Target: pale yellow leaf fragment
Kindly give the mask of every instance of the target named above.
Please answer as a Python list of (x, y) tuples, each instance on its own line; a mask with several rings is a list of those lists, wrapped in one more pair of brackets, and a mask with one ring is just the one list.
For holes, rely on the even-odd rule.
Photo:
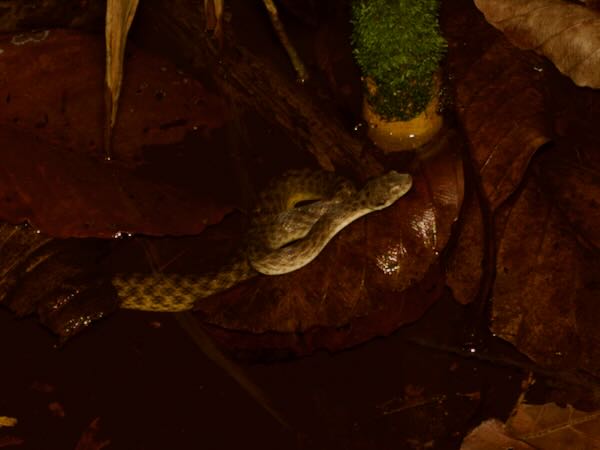
[(204, 0), (204, 9), (206, 17), (206, 29), (212, 31), (215, 38), (221, 41), (222, 37), (222, 26), (224, 6), (224, 0)]
[(112, 129), (116, 121), (116, 117), (118, 108), (118, 102), (122, 83), (123, 71), (124, 53), (127, 35), (134, 17), (138, 4), (139, 0), (108, 0), (107, 3), (105, 33), (106, 37), (106, 75), (105, 79), (106, 87), (106, 108), (105, 141), (106, 156), (110, 159), (110, 154)]
[(0, 416), (0, 428), (5, 427), (15, 427), (18, 421), (16, 418), (5, 416)]

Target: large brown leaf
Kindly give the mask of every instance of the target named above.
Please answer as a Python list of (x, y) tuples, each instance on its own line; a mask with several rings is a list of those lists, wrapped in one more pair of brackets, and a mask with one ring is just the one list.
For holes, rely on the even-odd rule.
[(492, 332), (515, 345), (519, 350), (542, 365), (553, 365), (563, 368), (582, 367), (595, 373), (599, 373), (597, 344), (600, 338), (594, 325), (600, 312), (597, 299), (600, 294), (597, 283), (593, 281), (600, 275), (600, 259), (582, 248), (557, 206), (544, 197), (536, 180), (530, 177), (515, 203), (502, 210), (497, 218), (498, 238), (497, 271), (493, 294), (492, 313)]
[(123, 78), (123, 69), (127, 36), (135, 15), (139, 0), (107, 0), (106, 12), (105, 37), (106, 44), (105, 100), (105, 130), (104, 143), (107, 158), (111, 156), (112, 131), (116, 121)]
[(568, 75), (578, 86), (600, 88), (600, 21), (600, 12), (563, 0), (532, 0), (525, 2), (518, 0), (475, 0), (475, 4), (484, 14), (489, 22), (504, 33), (512, 43), (523, 49), (532, 49), (549, 58), (563, 74)]
[(66, 237), (80, 237), (87, 236), (110, 237), (119, 232), (136, 232), (154, 235), (173, 234), (193, 234), (202, 231), (207, 224), (219, 222), (231, 208), (209, 197), (189, 194), (164, 183), (153, 181), (137, 175), (132, 171), (91, 158), (87, 155), (69, 152), (23, 132), (8, 128), (0, 128), (0, 154), (2, 161), (0, 168), (0, 218), (15, 223), (27, 221), (50, 235)]
[(600, 250), (600, 166), (593, 156), (597, 153), (597, 147), (588, 146), (581, 148), (576, 152), (568, 142), (564, 141), (557, 151), (547, 155), (540, 159), (540, 182), (545, 192), (550, 194), (559, 208), (584, 242)]
[(520, 182), (533, 154), (551, 138), (544, 106), (544, 100), (541, 89), (541, 75), (534, 68), (542, 65), (537, 56), (521, 52), (501, 38), (496, 41), (471, 67), (457, 85), (457, 106), (459, 117), (462, 122), (471, 145), (471, 158), (480, 177), (483, 190), (492, 209), (496, 209), (515, 189)]
[(583, 90), (574, 86), (566, 79), (555, 79), (553, 85), (550, 107), (555, 111), (555, 128), (558, 134), (554, 151), (539, 155), (540, 182), (544, 190), (555, 202), (581, 238), (586, 244), (600, 248), (600, 151), (600, 137), (597, 124), (592, 118), (600, 116), (600, 91)]
[[(0, 39), (0, 47), (3, 51), (0, 61), (0, 95), (3, 105), (0, 109), (0, 124), (10, 124), (80, 152), (89, 152), (103, 157), (104, 105), (104, 41), (99, 37), (71, 31), (52, 30), (30, 36), (5, 36)], [(114, 129), (113, 156), (117, 161), (129, 163), (139, 161), (143, 147), (150, 144), (157, 145), (180, 142), (187, 133), (198, 131), (206, 134), (224, 124), (229, 114), (222, 100), (205, 89), (200, 82), (181, 72), (169, 61), (139, 50), (134, 45), (129, 45), (119, 109), (119, 120)]]
[[(3, 162), (0, 168), (0, 218), (14, 223), (29, 220), (37, 227), (54, 236), (110, 236), (120, 231), (153, 234), (191, 234), (200, 232), (207, 224), (218, 222), (231, 208), (231, 177), (214, 154), (226, 160), (226, 152), (209, 152), (217, 144), (211, 140), (229, 116), (221, 100), (206, 91), (199, 82), (176, 70), (172, 63), (130, 47), (121, 101), (120, 119), (115, 129), (113, 155), (118, 164), (109, 165), (102, 162), (104, 48), (102, 39), (77, 32), (54, 30), (27, 36), (6, 36), (0, 39), (3, 52), (0, 61), (0, 96), (5, 104), (0, 111), (0, 123), (6, 126), (0, 133), (0, 156)], [(153, 170), (147, 163), (142, 171), (151, 175), (141, 177), (122, 168), (124, 164), (139, 164), (148, 153), (150, 144), (154, 153), (170, 153)], [(166, 161), (195, 169), (186, 174), (180, 172), (167, 183), (162, 181)], [(173, 188), (170, 184), (184, 185), (187, 192)], [(181, 162), (185, 151), (194, 159)]]

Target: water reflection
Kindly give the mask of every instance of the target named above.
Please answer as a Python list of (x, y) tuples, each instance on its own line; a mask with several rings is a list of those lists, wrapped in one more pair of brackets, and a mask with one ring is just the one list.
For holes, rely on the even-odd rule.
[(407, 254), (407, 248), (401, 243), (397, 243), (387, 248), (387, 250), (376, 257), (376, 265), (385, 275), (391, 275), (400, 271), (402, 258), (404, 258)]
[(411, 219), (411, 228), (415, 231), (416, 235), (427, 248), (437, 248), (437, 227), (435, 213), (432, 207), (423, 210), (422, 215), (415, 214)]

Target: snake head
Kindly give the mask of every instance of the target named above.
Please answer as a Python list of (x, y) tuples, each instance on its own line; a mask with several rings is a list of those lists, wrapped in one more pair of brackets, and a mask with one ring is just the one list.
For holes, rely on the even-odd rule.
[(412, 178), (409, 174), (401, 173), (392, 170), (384, 175), (367, 182), (361, 192), (363, 198), (364, 206), (373, 210), (378, 210), (386, 208), (409, 191), (412, 185)]

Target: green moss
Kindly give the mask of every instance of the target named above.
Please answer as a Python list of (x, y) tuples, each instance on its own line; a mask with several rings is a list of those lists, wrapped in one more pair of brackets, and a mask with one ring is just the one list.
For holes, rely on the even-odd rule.
[(441, 36), (437, 19), (438, 9), (438, 0), (354, 0), (352, 6), (352, 20), (353, 26), (352, 41), (354, 56), (364, 75), (372, 78), (377, 83), (377, 92), (375, 96), (367, 93), (369, 102), (378, 114), (387, 119), (409, 120), (423, 111), (431, 99), (433, 88), (433, 74), (437, 71), (446, 48), (446, 40)]

